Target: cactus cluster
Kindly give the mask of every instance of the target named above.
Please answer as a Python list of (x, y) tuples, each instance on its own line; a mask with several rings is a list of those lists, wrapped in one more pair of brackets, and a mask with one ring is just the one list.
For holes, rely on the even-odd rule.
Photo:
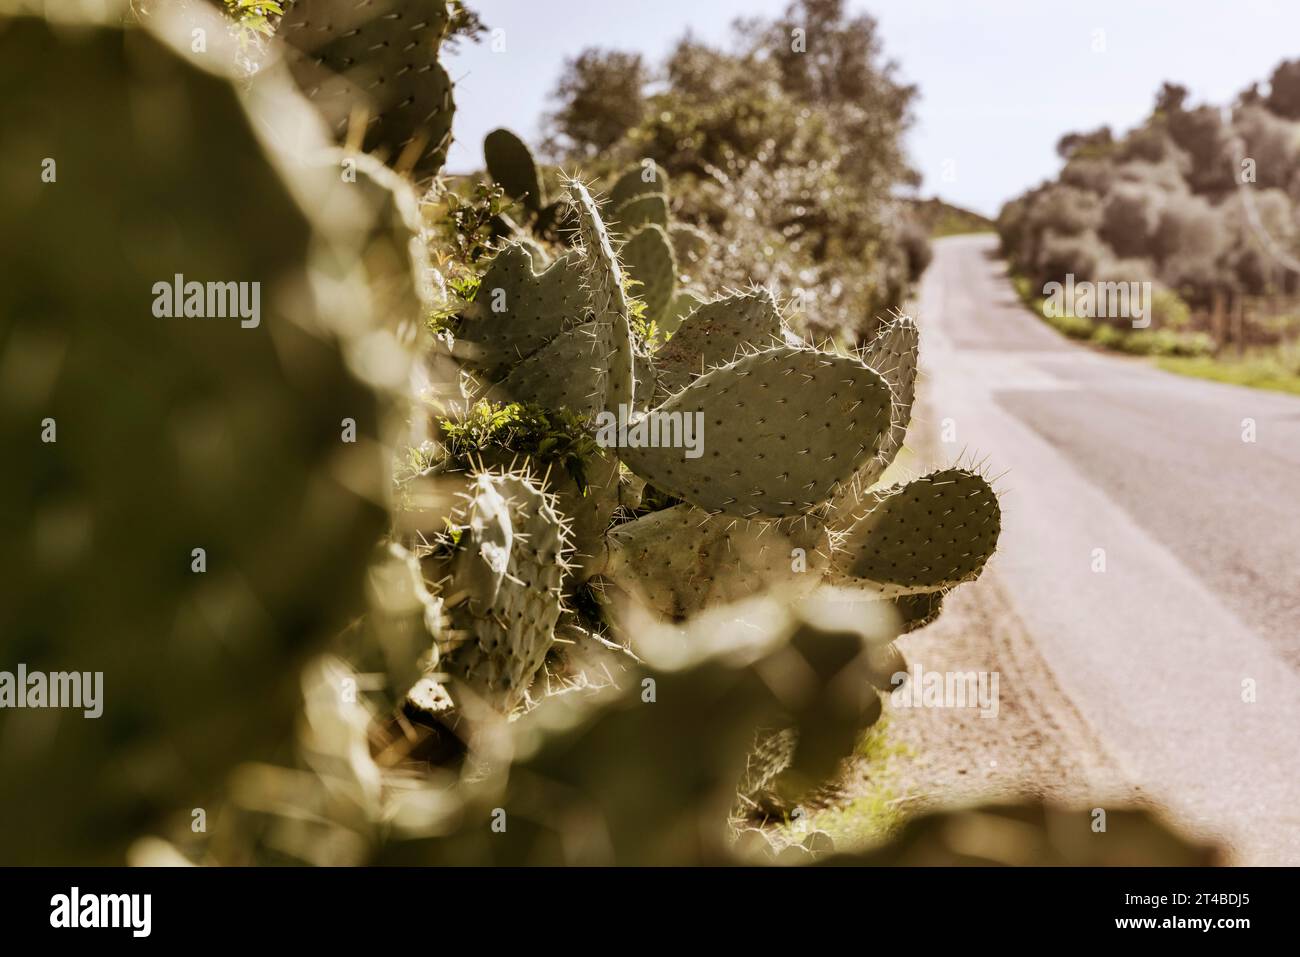
[[(906, 668), (892, 640), (934, 618), (948, 589), (976, 577), (995, 548), (1001, 520), (996, 496), (982, 474), (952, 467), (883, 490), (877, 484), (901, 449), (910, 416), (917, 368), (918, 332), (910, 317), (896, 316), (863, 349), (850, 353), (812, 346), (792, 334), (770, 289), (754, 288), (695, 298), (679, 319), (663, 322), (678, 294), (678, 267), (670, 223), (667, 173), (648, 162), (618, 176), (603, 203), (577, 179), (566, 181), (575, 235), (573, 246), (540, 270), (528, 236), (507, 240), (485, 271), (474, 301), (464, 310), (451, 351), (475, 374), (463, 417), (484, 403), (506, 401), (572, 415), (575, 427), (603, 441), (603, 478), (575, 497), (564, 472), (552, 468), (539, 484), (543, 493), (557, 496), (557, 518), (568, 521), (576, 560), (556, 559), (562, 597), (593, 589), (601, 608), (597, 626), (635, 650), (639, 616), (679, 622), (764, 593), (797, 605), (829, 586), (848, 604), (872, 609), (854, 625), (866, 643), (864, 688), (889, 690), (893, 674)], [(789, 747), (756, 751), (747, 779), (791, 793), (815, 782), (795, 761), (799, 737), (789, 728), (768, 729), (759, 742), (786, 741)], [(536, 164), (513, 142), (488, 168), (498, 181), (525, 198), (537, 185)], [(529, 466), (539, 475), (546, 463), (507, 442), (478, 449), (480, 462)], [(881, 714), (874, 690), (874, 706), (858, 711), (864, 726)], [(553, 620), (576, 615), (566, 603)]]
[[(0, 106), (0, 135), (9, 146), (0, 162), (0, 231), (25, 241), (7, 246), (0, 300), (0, 452), (8, 464), (0, 476), (6, 598), (0, 613), (0, 650), (7, 667), (103, 674), (103, 714), (93, 721), (56, 710), (2, 711), (0, 725), (6, 782), (0, 801), (0, 857), (6, 864), (117, 861), (129, 835), (206, 799), (236, 762), (273, 756), (290, 738), (299, 706), (298, 669), (363, 608), (362, 584), (369, 553), (386, 528), (387, 426), (409, 360), (401, 338), (387, 326), (404, 310), (419, 309), (409, 234), (395, 242), (397, 197), (375, 184), (343, 184), (322, 135), (305, 154), (288, 154), (260, 136), (270, 123), (295, 123), (293, 90), (268, 73), (251, 92), (235, 77), (216, 75), (221, 56), (198, 57), (160, 22), (62, 31), (33, 16), (18, 16), (0, 26), (7, 94)], [(213, 303), (216, 280), (243, 288), (247, 315)], [(185, 303), (167, 302), (181, 284)]]
[[(56, 712), (1, 716), (5, 765), (24, 786), (4, 790), (0, 811), (28, 825), (6, 829), (2, 861), (120, 860), (126, 838), (219, 793), (235, 762), (282, 752), (298, 713), (301, 773), (244, 768), (226, 792), (225, 829), (185, 853), (214, 860), (728, 862), (745, 859), (734, 822), (739, 787), (749, 806), (797, 797), (825, 779), (881, 710), (879, 692), (904, 665), (892, 640), (934, 618), (948, 589), (977, 576), (998, 542), (999, 503), (981, 474), (953, 467), (883, 490), (877, 484), (903, 445), (916, 377), (917, 328), (899, 316), (859, 353), (817, 347), (794, 336), (772, 291), (755, 287), (710, 294), (691, 285), (689, 268), (712, 254), (706, 233), (673, 221), (667, 173), (653, 162), (635, 164), (603, 196), (574, 178), (552, 197), (527, 149), (503, 130), (488, 137), (488, 171), (523, 208), (526, 233), (512, 224), (446, 336), (427, 342), (424, 320), (447, 305), (418, 192), (439, 169), (449, 138), (452, 92), (437, 51), (448, 24), (447, 4), (296, 0), (271, 44), (285, 54), (251, 79), (220, 76), (166, 38), (192, 35), (163, 21), (65, 34), (25, 17), (0, 29), (9, 94), (0, 105), (2, 229), (23, 236), (0, 294), (0, 368), (6, 372), (0, 446), (32, 466), (0, 474), (0, 503), (34, 517), (2, 570), (15, 598), (0, 610), (5, 657), (50, 669), (103, 670), (113, 699), (101, 722), (60, 723)], [(150, 316), (149, 287), (179, 274), (260, 282), (263, 311), (259, 325)], [(473, 824), (498, 806), (514, 816), (505, 840)], [(57, 422), (58, 439), (31, 451), (43, 417)], [(397, 483), (388, 472), (394, 446), (411, 453)], [(43, 157), (58, 159), (58, 184), (40, 182)], [(286, 803), (304, 809), (296, 819), (262, 820)]]

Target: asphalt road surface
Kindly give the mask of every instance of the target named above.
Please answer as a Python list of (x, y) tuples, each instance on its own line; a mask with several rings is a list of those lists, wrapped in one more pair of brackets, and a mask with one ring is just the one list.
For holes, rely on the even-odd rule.
[[(1062, 338), (1018, 301), (1008, 283), (992, 235), (941, 239), (922, 286), (917, 312), (928, 393), (926, 420), (913, 423), (913, 439), (954, 457), (962, 450), (983, 457), (1005, 493), (1002, 544), (991, 568), (1059, 687), (1130, 786), (1167, 807), (1180, 822), (1230, 843), (1238, 862), (1300, 865), (1300, 398), (1166, 374), (1139, 360), (1103, 354)], [(1246, 419), (1253, 420), (1254, 441), (1243, 441)]]

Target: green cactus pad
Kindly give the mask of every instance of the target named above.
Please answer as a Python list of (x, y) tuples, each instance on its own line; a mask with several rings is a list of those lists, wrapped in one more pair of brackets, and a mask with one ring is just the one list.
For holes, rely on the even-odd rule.
[(657, 370), (652, 356), (640, 351), (634, 351), (633, 358), (634, 392), (637, 402), (637, 412), (645, 412), (654, 400), (659, 390)]
[(634, 402), (633, 345), (629, 307), (624, 287), (622, 266), (595, 201), (585, 186), (576, 180), (570, 180), (569, 187), (579, 225), (579, 235), (584, 248), (584, 275), (597, 336), (607, 357), (599, 372), (603, 409), (617, 415), (620, 408), (631, 410)]
[(487, 171), (494, 181), (501, 185), (509, 197), (523, 202), (525, 208), (536, 214), (546, 203), (535, 161), (531, 152), (523, 141), (509, 130), (497, 128), (485, 136), (483, 147)]
[(349, 125), (364, 116), (366, 125), (361, 149), (379, 154), (384, 161), (402, 170), (409, 169), (417, 180), (429, 179), (442, 168), (450, 142), (453, 111), (452, 84), (437, 55), (450, 21), (446, 0), (298, 0), (285, 11), (276, 34), (286, 44), (288, 65), (301, 89), (312, 100), (340, 141), (354, 141)]
[(496, 255), (481, 282), (474, 300), (465, 310), (456, 349), (469, 364), (488, 371), (490, 375), (499, 374), (535, 353), (567, 328), (581, 322), (586, 310), (587, 294), (583, 286), (583, 267), (575, 254), (564, 255), (539, 274), (527, 244), (516, 242), (507, 245)]
[(712, 240), (706, 232), (690, 224), (676, 223), (669, 226), (669, 237), (678, 263), (683, 270), (689, 269), (706, 257), (712, 245)]
[(640, 283), (632, 292), (646, 304), (644, 319), (649, 322), (658, 322), (669, 306), (675, 292), (676, 282), (676, 262), (667, 235), (661, 227), (649, 224), (636, 232), (621, 251), (622, 260), (629, 275)]
[(631, 199), (616, 208), (611, 217), (611, 222), (621, 235), (630, 235), (643, 226), (653, 224), (667, 231), (669, 223), (669, 211), (667, 197), (662, 194), (645, 194)]
[(881, 374), (889, 386), (894, 397), (891, 418), (891, 427), (878, 455), (862, 470), (835, 503), (839, 523), (848, 524), (860, 517), (865, 493), (879, 479), (896, 457), (903, 444), (911, 417), (919, 353), (919, 335), (914, 321), (909, 316), (898, 316), (883, 327), (859, 355), (861, 361)]
[(818, 585), (831, 555), (826, 527), (813, 516), (800, 516), (779, 520), (749, 520), (713, 515), (688, 505), (677, 505), (617, 526), (608, 533), (610, 560), (601, 574), (664, 616), (678, 619), (702, 611), (713, 605), (734, 601), (779, 588), (796, 595)]
[(903, 443), (910, 420), (919, 358), (919, 333), (911, 317), (900, 315), (884, 326), (866, 348), (860, 358), (863, 363), (879, 372), (889, 385), (894, 396), (894, 405), (890, 435), (882, 446), (881, 453), (877, 460), (880, 473), (891, 464)]
[(942, 609), (944, 593), (937, 591), (897, 597), (892, 600), (895, 610), (899, 616), (902, 624), (902, 634), (910, 633), (925, 627), (937, 619)]
[(686, 458), (684, 448), (659, 447), (621, 448), (619, 454), (628, 467), (651, 484), (697, 506), (747, 518), (805, 513), (825, 501), (875, 453), (889, 423), (891, 393), (879, 374), (847, 357), (782, 346), (745, 356), (705, 374), (649, 414), (690, 416), (702, 423), (703, 451), (699, 458)]
[(985, 479), (977, 473), (955, 468), (931, 473), (917, 480), (869, 494), (870, 511), (847, 529), (842, 551), (834, 556), (833, 577), (841, 583), (855, 582), (872, 588), (884, 598), (924, 593), (948, 588), (976, 578), (997, 546), (1001, 520), (997, 497)]
[(651, 162), (646, 164), (637, 164), (626, 170), (615, 183), (611, 190), (608, 201), (610, 208), (616, 210), (630, 200), (643, 195), (652, 194), (667, 194), (669, 181), (667, 173), (656, 163)]
[(684, 318), (670, 340), (655, 353), (660, 388), (667, 394), (675, 393), (710, 368), (733, 361), (739, 353), (747, 349), (766, 349), (781, 341), (781, 317), (771, 292), (761, 286), (702, 304)]
[[(0, 710), (0, 817), (11, 823), (0, 841), (0, 861), (7, 864), (121, 863), (126, 842), (210, 797), (235, 762), (268, 758), (288, 741), (300, 701), (297, 668), (363, 606), (362, 585), (371, 549), (384, 530), (385, 455), (376, 440), (382, 404), (348, 372), (340, 345), (316, 334), (324, 304), (312, 298), (312, 249), (325, 237), (279, 176), (257, 134), (273, 116), (247, 112), (235, 85), (211, 72), (220, 57), (190, 57), (141, 28), (56, 30), (37, 19), (18, 18), (0, 24), (0, 140), (0, 235), (7, 236), (0, 306), (0, 525), (6, 529), (0, 564), (5, 596), (0, 612), (0, 660), (36, 671), (103, 673), (102, 716), (51, 709)], [(195, 314), (166, 317), (177, 274), (187, 282), (240, 282), (260, 291), (260, 321), (246, 327), (239, 315), (219, 319), (210, 287)], [(295, 174), (309, 194), (331, 173), (306, 167)], [(287, 87), (281, 105), (308, 110)], [(55, 423), (54, 441), (41, 441), (46, 419)]]
[(523, 702), (553, 643), (555, 625), (562, 609), (562, 589), (571, 547), (568, 526), (555, 507), (555, 501), (529, 475), (481, 473), (473, 477), (467, 503), (450, 520), (461, 531), (452, 562), (452, 576), (445, 595), (445, 607), (456, 631), (470, 632), (474, 639), (446, 651), (440, 665), (501, 712), (509, 712)]
[(667, 335), (673, 335), (687, 316), (705, 303), (704, 299), (696, 293), (690, 290), (682, 290), (677, 293), (659, 321), (660, 331)]
[(525, 249), (531, 259), (534, 272), (540, 273), (545, 271), (552, 261), (544, 247), (534, 239), (527, 237), (518, 239), (519, 244)]
[(606, 347), (597, 324), (589, 322), (564, 331), (545, 346), (515, 366), (498, 388), (503, 398), (513, 401), (534, 403), (549, 409), (566, 408), (583, 418), (593, 416), (602, 409), (605, 354)]
[[(312, 197), (313, 206), (324, 216), (350, 222), (352, 234), (333, 257), (333, 270), (340, 280), (360, 265), (364, 272), (371, 295), (370, 308), (364, 316), (358, 308), (343, 309), (340, 333), (353, 336), (380, 327), (397, 341), (408, 342), (424, 328), (424, 319), (447, 295), (430, 261), (428, 237), (420, 214), (418, 198), (410, 183), (369, 154), (354, 154), (331, 148), (313, 159), (329, 171)], [(409, 379), (409, 364), (389, 363), (383, 386), (394, 391), (405, 389)], [(345, 204), (358, 206), (365, 214), (348, 217), (344, 214)], [(416, 350), (407, 350), (413, 360)]]

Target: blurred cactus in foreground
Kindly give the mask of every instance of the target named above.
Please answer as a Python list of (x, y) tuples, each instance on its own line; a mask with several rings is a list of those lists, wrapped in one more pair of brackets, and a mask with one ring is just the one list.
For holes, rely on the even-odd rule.
[[(7, 529), (0, 650), (32, 669), (104, 672), (103, 717), (37, 709), (0, 715), (0, 755), (12, 785), (2, 793), (5, 862), (88, 862), (544, 864), (801, 862), (831, 850), (823, 834), (783, 848), (754, 819), (787, 808), (835, 775), (905, 665), (894, 639), (934, 620), (949, 589), (977, 577), (998, 543), (1000, 504), (981, 474), (954, 467), (881, 489), (907, 433), (917, 368), (918, 329), (899, 315), (857, 352), (800, 340), (770, 290), (678, 288), (681, 263), (711, 255), (709, 243), (673, 224), (666, 173), (643, 163), (618, 177), (607, 201), (576, 178), (552, 198), (522, 144), (494, 133), (489, 171), (528, 211), (532, 234), (514, 233), (448, 283), (437, 268), (453, 260), (434, 223), (446, 185), (433, 178), (448, 138), (450, 93), (436, 54), (448, 12), (442, 3), (416, 3), (419, 69), (357, 36), (395, 37), (396, 7), (298, 0), (256, 76), (234, 83), (214, 66), (236, 58), (214, 49), (201, 69), (173, 43), (202, 21), (214, 43), (226, 34), (199, 6), (151, 13), (141, 23), (64, 35), (33, 17), (0, 22), (8, 95), (0, 107), (3, 231), (20, 236), (0, 298), (0, 447), (22, 467), (0, 473)], [(257, 321), (210, 317), (203, 297), (158, 311), (182, 278), (260, 289)], [(1045, 858), (1111, 854), (1042, 831), (1032, 813), (1019, 826)], [(986, 847), (947, 838), (909, 843), (905, 855), (988, 857)], [(1134, 831), (1155, 834), (1148, 864), (1197, 853), (1143, 818)], [(360, 32), (323, 45), (309, 30), (322, 11)], [(625, 432), (666, 427), (666, 441), (629, 441)], [(382, 97), (362, 95), (382, 76)]]
[[(310, 115), (268, 74), (250, 95), (210, 70), (223, 59), (214, 48), (203, 63), (170, 43), (175, 24), (160, 14), (143, 27), (91, 27), (71, 34), (29, 17), (0, 22), (6, 94), (0, 116), (6, 149), (0, 160), (0, 231), (11, 238), (0, 296), (0, 447), (9, 466), (0, 476), (5, 528), (0, 636), (6, 670), (103, 672), (102, 717), (49, 709), (0, 712), (0, 749), (7, 782), (0, 805), (5, 821), (0, 860), (29, 863), (115, 860), (131, 833), (206, 799), (236, 761), (279, 753), (291, 736), (300, 666), (360, 610), (366, 557), (386, 526), (388, 466), (380, 434), (408, 366), (398, 334), (384, 329), (392, 302), (373, 301), (360, 262), (371, 204), (358, 190), (340, 196), (338, 166), (308, 166), (258, 139), (269, 121), (310, 130)], [(303, 208), (295, 192), (334, 197), (325, 216)], [(336, 315), (312, 294), (320, 282), (350, 311)], [(413, 281), (409, 257), (396, 274)]]

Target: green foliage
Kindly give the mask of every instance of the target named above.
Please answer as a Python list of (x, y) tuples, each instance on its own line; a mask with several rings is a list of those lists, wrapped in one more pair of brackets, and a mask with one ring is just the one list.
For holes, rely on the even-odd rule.
[(238, 37), (241, 47), (247, 50), (263, 39), (274, 35), (275, 21), (284, 14), (284, 5), (276, 0), (223, 0), (227, 14), (235, 21)]
[(1155, 329), (1129, 329), (1109, 323), (1074, 315), (1072, 310), (1055, 316), (1048, 308), (1032, 280), (1024, 276), (1012, 276), (1012, 284), (1023, 302), (1057, 331), (1070, 338), (1089, 342), (1098, 346), (1135, 355), (1197, 357), (1211, 356), (1216, 350), (1212, 337), (1202, 332), (1187, 331), (1188, 307), (1175, 293), (1163, 288), (1153, 290), (1152, 307)]
[[(840, 4), (810, 0), (795, 3), (776, 21), (749, 23), (726, 48), (713, 48), (688, 37), (679, 43), (665, 62), (666, 84), (648, 96), (633, 122), (622, 111), (602, 128), (621, 131), (615, 139), (583, 140), (581, 130), (566, 129), (564, 160), (602, 159), (601, 173), (632, 166), (615, 188), (614, 206), (624, 202), (623, 183), (638, 183), (643, 161), (652, 161), (670, 177), (678, 216), (715, 234), (733, 254), (693, 264), (690, 277), (704, 288), (743, 287), (755, 282), (804, 295), (808, 310), (797, 322), (811, 334), (854, 342), (871, 338), (878, 317), (901, 305), (910, 282), (924, 265), (923, 237), (907, 239), (909, 212), (891, 198), (891, 186), (914, 180), (900, 147), (915, 90), (899, 82), (881, 55), (875, 24), (869, 17), (847, 15)], [(555, 94), (562, 104), (592, 104), (600, 90), (593, 74), (570, 69)], [(798, 26), (817, 38), (805, 53), (790, 53), (791, 28)], [(643, 89), (639, 65), (622, 73), (621, 84)], [(836, 281), (844, 275), (856, 276), (852, 284)]]
[[(1251, 88), (1240, 95), (1228, 119), (1213, 105), (1190, 105), (1187, 88), (1165, 83), (1149, 116), (1133, 130), (1115, 137), (1108, 128), (1064, 136), (1057, 149), (1066, 162), (1057, 181), (1049, 181), (1004, 205), (996, 224), (1011, 268), (1041, 285), (1073, 273), (1078, 280), (1156, 281), (1183, 304), (1168, 301), (1156, 325), (1178, 328), (1186, 324), (1186, 306), (1203, 317), (1223, 297), (1300, 293), (1300, 275), (1284, 265), (1300, 253), (1300, 233), (1295, 226), (1300, 184), (1294, 173), (1300, 160), (1300, 119), (1287, 106), (1297, 61), (1281, 64), (1273, 75), (1278, 85), (1267, 98)], [(1118, 343), (1115, 333), (1098, 332), (1101, 341)], [(1129, 348), (1145, 348), (1147, 337), (1138, 337)], [(1165, 339), (1151, 346), (1163, 350), (1171, 340)]]
[(475, 183), (472, 188), (472, 196), (464, 197), (451, 189), (442, 196), (446, 214), (437, 218), (443, 227), (442, 238), (450, 245), (453, 255), (462, 261), (475, 262), (491, 249), (493, 238), (493, 221), (502, 214), (507, 205), (505, 191), (497, 184)]
[(641, 117), (645, 108), (644, 87), (649, 78), (649, 74), (639, 54), (600, 50), (592, 48), (566, 61), (564, 72), (553, 96), (559, 107), (548, 118), (551, 145), (566, 155), (590, 159), (610, 149)]
[(544, 472), (547, 465), (553, 463), (564, 469), (585, 493), (588, 463), (597, 452), (597, 446), (578, 417), (566, 409), (547, 409), (534, 405), (514, 402), (508, 404), (480, 401), (472, 405), (461, 419), (444, 418), (438, 423), (450, 463), (459, 468), (474, 468), (489, 451), (503, 451), (531, 461), (534, 467)]

